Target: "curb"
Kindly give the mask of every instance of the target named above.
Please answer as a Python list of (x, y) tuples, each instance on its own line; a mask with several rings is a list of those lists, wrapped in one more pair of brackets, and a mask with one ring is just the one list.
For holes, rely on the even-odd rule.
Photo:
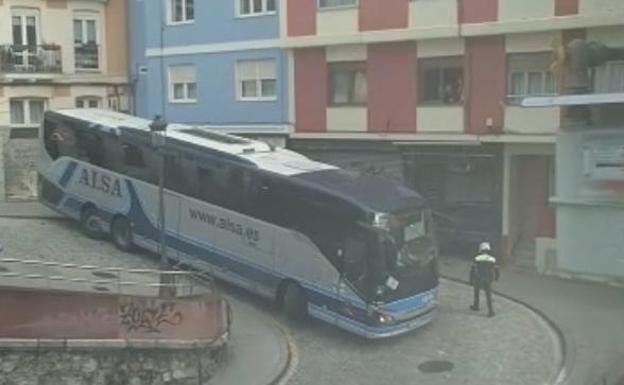
[[(543, 319), (556, 333), (560, 348), (562, 357), (559, 371), (555, 377), (551, 385), (562, 385), (566, 383), (568, 379), (568, 374), (570, 373), (572, 366), (574, 354), (566, 339), (565, 334), (557, 324), (544, 313), (540, 310), (529, 304), (523, 301), (500, 292), (496, 290), (491, 290), (494, 294), (525, 307)], [(450, 281), (470, 286), (468, 281), (441, 274), (440, 277)]]
[(298, 366), (299, 358), (298, 350), (293, 337), (289, 330), (284, 325), (273, 319), (271, 319), (274, 325), (282, 334), (286, 340), (287, 350), (287, 359), (282, 369), (273, 380), (266, 385), (285, 385), (294, 374), (297, 366)]

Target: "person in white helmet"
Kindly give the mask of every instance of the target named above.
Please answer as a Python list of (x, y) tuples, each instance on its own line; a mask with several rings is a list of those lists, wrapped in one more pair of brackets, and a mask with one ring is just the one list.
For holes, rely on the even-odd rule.
[(471, 283), (474, 291), (474, 301), (470, 309), (477, 312), (479, 309), (480, 290), (483, 289), (485, 291), (488, 310), (488, 317), (492, 317), (495, 315), (492, 304), (492, 296), (491, 292), (492, 288), (492, 282), (498, 279), (499, 272), (496, 258), (491, 255), (491, 246), (488, 242), (484, 242), (479, 245), (479, 254), (474, 258), (470, 276)]

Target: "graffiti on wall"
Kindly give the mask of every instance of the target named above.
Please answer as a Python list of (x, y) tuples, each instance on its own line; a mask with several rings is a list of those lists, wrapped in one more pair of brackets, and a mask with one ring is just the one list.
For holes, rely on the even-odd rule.
[(33, 200), (37, 198), (37, 182), (36, 161), (39, 149), (37, 140), (21, 139), (10, 139), (5, 146), (4, 157), (5, 179), (5, 191), (8, 200)]
[(183, 316), (181, 312), (177, 310), (174, 302), (151, 300), (130, 300), (126, 301), (122, 301), (119, 306), (120, 323), (125, 327), (127, 332), (136, 332), (161, 333), (164, 325), (175, 326), (181, 324), (183, 320)]

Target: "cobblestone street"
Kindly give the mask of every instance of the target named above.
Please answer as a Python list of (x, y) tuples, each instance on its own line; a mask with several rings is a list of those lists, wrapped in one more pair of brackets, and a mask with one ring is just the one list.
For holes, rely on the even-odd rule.
[[(289, 382), (296, 385), (329, 384), (479, 384), (541, 385), (551, 383), (559, 372), (562, 356), (556, 334), (545, 321), (524, 307), (502, 298), (495, 297), (497, 316), (491, 319), (485, 317), (485, 311), (477, 314), (468, 310), (472, 291), (463, 285), (443, 280), (438, 298), (439, 309), (434, 322), (422, 329), (400, 337), (378, 341), (367, 341), (315, 320), (295, 323), (286, 320), (266, 301), (223, 284), (226, 294), (236, 302), (246, 303), (245, 319), (272, 317), (290, 328), (299, 352), (299, 364)], [(108, 241), (94, 241), (81, 234), (77, 226), (67, 221), (42, 220), (0, 219), (0, 230), (6, 258), (51, 260), (72, 263), (133, 268), (155, 268), (158, 261), (144, 253), (130, 254), (118, 251)], [(429, 361), (445, 361), (447, 372), (426, 374), (419, 366)]]

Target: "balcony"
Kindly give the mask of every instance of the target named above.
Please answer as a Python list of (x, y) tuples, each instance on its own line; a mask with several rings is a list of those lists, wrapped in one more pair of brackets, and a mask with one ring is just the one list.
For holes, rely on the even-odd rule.
[(11, 73), (62, 73), (61, 47), (53, 44), (47, 44), (45, 45), (0, 45), (0, 72)]
[(99, 70), (99, 45), (92, 43), (88, 43), (84, 44), (77, 44), (74, 46), (75, 60), (75, 67), (77, 71), (95, 71)]

